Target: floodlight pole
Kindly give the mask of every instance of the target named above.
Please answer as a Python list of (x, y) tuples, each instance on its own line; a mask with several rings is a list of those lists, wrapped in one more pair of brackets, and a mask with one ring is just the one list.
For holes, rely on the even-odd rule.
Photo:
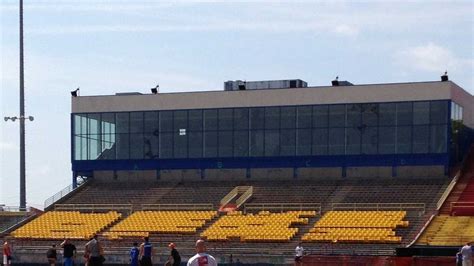
[[(20, 210), (26, 210), (26, 180), (25, 157), (25, 119), (19, 119), (20, 127)], [(19, 61), (20, 70), (20, 117), (23, 118), (25, 117), (25, 110), (24, 104), (25, 100), (24, 93), (24, 66), (23, 43), (23, 0), (20, 0), (19, 14), (20, 24), (19, 34), (20, 50), (20, 63)]]

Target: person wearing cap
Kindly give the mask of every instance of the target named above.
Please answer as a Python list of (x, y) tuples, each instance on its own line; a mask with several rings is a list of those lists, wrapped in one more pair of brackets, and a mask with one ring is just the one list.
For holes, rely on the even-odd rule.
[[(176, 245), (174, 243), (170, 243), (168, 246), (171, 252), (169, 257), (168, 260), (169, 265), (175, 266), (179, 266), (181, 262), (181, 258), (179, 253), (176, 249)], [(171, 263), (172, 261), (172, 265)]]
[(199, 239), (201, 240), (197, 240), (195, 246), (197, 254), (188, 260), (187, 266), (217, 266), (217, 263), (214, 257), (206, 253), (206, 246), (204, 240)]

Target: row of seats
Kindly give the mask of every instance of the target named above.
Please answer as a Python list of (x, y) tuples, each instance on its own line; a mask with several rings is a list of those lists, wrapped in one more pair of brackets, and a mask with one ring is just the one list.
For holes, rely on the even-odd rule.
[(118, 239), (124, 237), (143, 236), (147, 236), (147, 233), (187, 234), (195, 234), (197, 230), (205, 225), (205, 223), (217, 216), (217, 211), (139, 211), (134, 213), (113, 227), (107, 232), (104, 234), (111, 239)]
[(12, 232), (11, 236), (18, 238), (51, 239), (62, 239), (66, 238), (75, 239), (88, 239), (112, 224), (120, 218), (121, 214), (115, 211), (110, 211), (106, 213), (81, 213), (77, 211), (51, 211), (45, 213), (36, 219), (32, 221)]
[(243, 242), (248, 241), (268, 241), (272, 242), (281, 241), (289, 241), (298, 233), (298, 228), (292, 228), (291, 225), (304, 224), (308, 224), (308, 217), (314, 217), (317, 213), (313, 211), (292, 211), (280, 213), (272, 213), (268, 211), (263, 211), (256, 214), (249, 213), (245, 214), (239, 212), (232, 212), (227, 215), (223, 216), (202, 233), (201, 237), (205, 238), (211, 241), (224, 241), (234, 239), (238, 239)]
[(401, 243), (401, 237), (395, 235), (395, 229), (398, 227), (407, 227), (409, 223), (403, 220), (406, 215), (406, 211), (330, 211), (323, 216), (314, 226), (311, 230), (302, 237), (302, 241), (311, 242), (327, 241), (336, 242), (370, 242), (393, 243)]
[(416, 244), (420, 245), (441, 246), (461, 246), (474, 239), (474, 216), (455, 216), (441, 215), (435, 217), (428, 228), (423, 233)]

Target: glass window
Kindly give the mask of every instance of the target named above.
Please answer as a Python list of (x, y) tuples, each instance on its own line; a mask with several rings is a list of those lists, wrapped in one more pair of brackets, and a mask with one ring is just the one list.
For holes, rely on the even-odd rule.
[(249, 145), (248, 136), (248, 131), (234, 131), (234, 146), (233, 150), (235, 158), (236, 157), (247, 157), (248, 155), (248, 143)]
[(362, 107), (362, 124), (368, 126), (377, 126), (378, 122), (378, 118), (379, 108), (378, 104), (363, 104)]
[(130, 133), (142, 133), (144, 128), (143, 113), (144, 112), (131, 112), (130, 115)]
[(289, 129), (293, 129), (295, 128), (296, 118), (296, 108), (294, 107), (281, 107), (281, 114), (280, 127), (282, 128)]
[(123, 159), (129, 159), (130, 146), (129, 143), (130, 143), (129, 138), (129, 134), (116, 134), (116, 157), (118, 160)]
[(279, 135), (279, 131), (277, 130), (265, 130), (265, 156), (278, 156), (279, 154), (279, 141), (280, 143)]
[(345, 113), (345, 105), (330, 105), (329, 108), (329, 127), (344, 127), (346, 123), (345, 122), (346, 118)]
[(247, 108), (235, 108), (234, 111), (234, 129), (240, 130), (243, 129), (248, 129), (249, 127), (249, 109)]
[(80, 149), (81, 157), (82, 160), (87, 160), (88, 153), (87, 152), (88, 143), (86, 135), (82, 135), (84, 136), (81, 139), (81, 145)]
[(129, 133), (129, 122), (130, 124), (129, 117), (129, 113), (125, 112), (120, 112), (122, 113), (116, 113), (116, 133)]
[(102, 134), (114, 134), (115, 132), (115, 114), (113, 113), (103, 113), (101, 116), (101, 130)]
[(323, 128), (321, 129), (313, 129), (312, 132), (312, 154), (315, 155), (327, 155), (328, 153), (328, 130), (327, 128)]
[(217, 130), (217, 110), (204, 110), (204, 130), (206, 131), (213, 130)]
[(457, 120), (463, 121), (463, 107), (462, 106), (458, 106), (459, 108), (459, 119)]
[(255, 131), (250, 131), (250, 156), (263, 156), (264, 154), (264, 131), (262, 130), (257, 130)]
[(397, 103), (397, 125), (411, 125), (413, 122), (412, 107), (412, 103), (410, 102), (406, 102), (402, 103)]
[(173, 115), (172, 111), (160, 111), (159, 113), (160, 131), (161, 132), (172, 132), (173, 130)]
[(250, 108), (250, 129), (263, 129), (264, 127), (264, 119), (265, 109), (263, 108)]
[(215, 131), (211, 131), (207, 132), (204, 132), (204, 157), (217, 157), (218, 155), (218, 139), (217, 132)]
[(98, 158), (98, 160), (111, 160), (115, 159), (116, 154), (115, 147), (115, 134), (102, 134), (101, 141), (101, 147), (102, 145), (101, 151), (102, 151)]
[(378, 141), (377, 128), (375, 127), (366, 127), (361, 131), (362, 135), (362, 139), (361, 152), (363, 154), (376, 154), (377, 152)]
[(322, 127), (327, 127), (328, 125), (329, 114), (328, 113), (328, 106), (326, 105), (319, 105), (313, 107), (313, 127), (321, 128)]
[(429, 135), (429, 126), (414, 126), (413, 129), (413, 153), (428, 153), (429, 151), (430, 138)]
[(219, 134), (219, 157), (232, 157), (233, 155), (233, 136), (232, 131), (219, 131), (218, 136)]
[(406, 153), (411, 153), (412, 151), (412, 145), (411, 147), (412, 141), (412, 128), (408, 126), (403, 126), (405, 127), (398, 127), (396, 128), (397, 134), (397, 153), (401, 154)]
[(183, 110), (178, 110), (180, 111), (173, 111), (173, 128), (175, 129), (172, 131), (176, 134), (178, 134), (181, 128), (182, 129), (186, 129), (187, 132), (187, 111)]
[(74, 115), (74, 134), (78, 135), (81, 134), (82, 134), (81, 129), (81, 116), (79, 115)]
[(99, 140), (100, 135), (89, 135), (87, 136), (88, 144), (88, 160), (96, 160), (101, 152), (101, 143), (100, 138)]
[(202, 110), (190, 110), (188, 113), (188, 130), (191, 131), (202, 131), (203, 125), (202, 114)]
[(292, 129), (282, 129), (280, 133), (280, 155), (283, 156), (293, 156), (295, 155), (296, 147), (296, 130)]
[(347, 107), (347, 126), (350, 127), (357, 127), (361, 125), (361, 111), (362, 105), (360, 104), (348, 104)]
[(445, 101), (432, 101), (434, 102), (430, 102), (430, 122), (433, 124), (443, 124), (447, 122), (448, 112), (448, 103)]
[(101, 133), (100, 126), (100, 114), (88, 114), (87, 117), (88, 117), (87, 122), (88, 120), (88, 134), (95, 134), (93, 135), (99, 134)]
[(384, 103), (379, 105), (379, 125), (390, 126), (395, 125), (396, 123), (396, 104), (394, 103)]
[(298, 129), (297, 132), (297, 155), (311, 155), (311, 129)]
[(145, 133), (144, 138), (144, 158), (147, 159), (158, 159), (159, 155), (159, 141), (158, 134), (149, 133)]
[(311, 128), (312, 126), (312, 107), (310, 106), (302, 106), (297, 108), (297, 127), (300, 128)]
[(137, 134), (130, 134), (130, 159), (143, 159), (144, 157), (144, 138), (143, 134)]
[(76, 135), (74, 138), (74, 160), (82, 160), (81, 152), (82, 142), (82, 137)]
[(232, 130), (233, 126), (233, 109), (220, 109), (218, 110), (219, 122), (219, 130)]
[(347, 128), (346, 133), (346, 154), (360, 154), (361, 134), (360, 130), (356, 128)]
[(159, 123), (158, 116), (158, 112), (145, 112), (144, 115), (144, 132), (147, 133), (152, 133), (156, 132), (158, 135), (159, 129)]
[[(160, 158), (172, 158), (173, 156), (173, 133), (171, 132), (163, 132), (165, 133), (160, 133), (159, 137), (160, 141), (159, 145), (160, 153)], [(160, 117), (160, 122), (161, 120), (161, 115)]]
[(187, 156), (187, 146), (188, 142), (187, 135), (187, 131), (185, 134), (181, 134), (178, 132), (173, 132), (174, 136), (173, 140), (174, 144), (174, 158), (186, 158)]
[(188, 134), (189, 145), (188, 156), (190, 158), (201, 158), (202, 156), (203, 140), (203, 136), (202, 132), (198, 131), (190, 131)]
[(268, 129), (278, 129), (280, 126), (280, 108), (278, 107), (266, 107), (265, 110), (265, 128)]
[(413, 103), (413, 123), (417, 125), (425, 124), (429, 124), (430, 103), (428, 102), (417, 102)]
[(430, 129), (431, 130), (430, 135), (430, 152), (433, 153), (445, 153), (447, 149), (447, 126), (445, 125), (432, 125)]
[(345, 128), (330, 128), (329, 131), (329, 136), (328, 140), (329, 148), (328, 150), (330, 155), (343, 155), (345, 152)]
[(394, 127), (379, 127), (378, 141), (379, 139), (378, 148), (379, 154), (394, 154), (396, 150), (396, 128)]

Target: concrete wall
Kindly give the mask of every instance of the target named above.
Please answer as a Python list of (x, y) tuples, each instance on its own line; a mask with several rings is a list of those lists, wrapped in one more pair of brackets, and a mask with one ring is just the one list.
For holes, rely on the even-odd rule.
[(117, 96), (81, 96), (72, 98), (72, 113), (127, 111), (168, 110), (189, 109), (235, 107), (278, 106), (314, 104), (353, 103), (378, 102), (432, 100), (451, 99), (452, 82), (420, 82), (418, 83), (403, 83), (348, 86), (330, 87), (332, 86), (284, 89), (237, 91), (220, 91), (173, 93), (166, 93), (139, 95)]

